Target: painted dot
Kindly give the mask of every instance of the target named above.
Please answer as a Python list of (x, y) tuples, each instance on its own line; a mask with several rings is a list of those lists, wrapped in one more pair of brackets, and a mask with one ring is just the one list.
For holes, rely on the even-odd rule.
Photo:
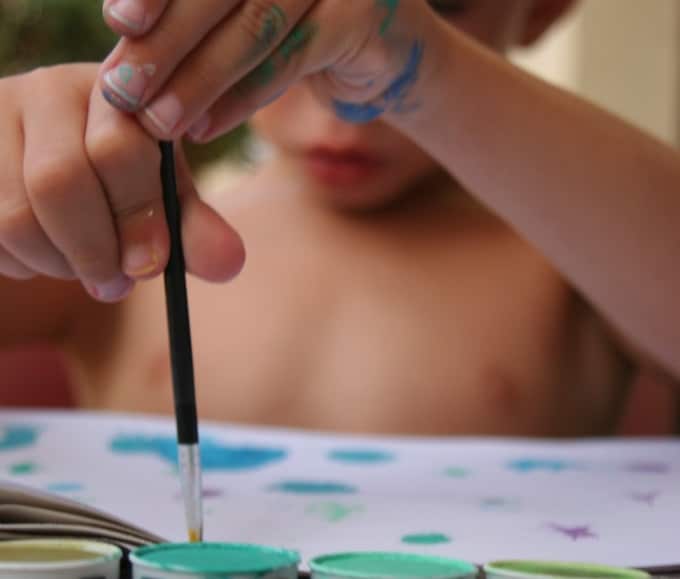
[(40, 470), (39, 466), (33, 462), (19, 462), (21, 463), (16, 463), (10, 466), (9, 470), (10, 474), (17, 476), (28, 475), (36, 473)]
[(47, 485), (47, 490), (51, 492), (62, 493), (73, 493), (82, 491), (85, 487), (81, 484), (76, 482), (58, 482)]
[(508, 468), (517, 472), (523, 473), (534, 472), (552, 472), (557, 473), (572, 469), (578, 468), (577, 464), (558, 459), (526, 458), (523, 458), (513, 461), (508, 464)]
[(391, 461), (395, 458), (393, 454), (385, 451), (370, 449), (359, 450), (353, 449), (337, 449), (328, 453), (328, 459), (339, 462), (367, 465), (383, 463)]
[(401, 541), (406, 544), (419, 545), (431, 545), (444, 544), (452, 542), (450, 537), (441, 533), (419, 533), (417, 534), (409, 534), (402, 537)]
[(0, 436), (0, 451), (8, 451), (28, 447), (33, 445), (37, 442), (39, 430), (32, 426), (24, 426), (6, 426)]
[[(284, 459), (288, 455), (284, 449), (271, 447), (249, 446), (237, 446), (225, 445), (209, 438), (201, 439), (200, 447), (201, 465), (204, 471), (239, 471), (256, 469)], [(174, 437), (125, 435), (115, 438), (111, 443), (110, 447), (113, 453), (134, 454), (146, 454), (158, 457), (174, 465), (177, 465), (177, 442)]]
[(269, 488), (270, 490), (292, 494), (318, 494), (322, 495), (335, 494), (352, 494), (357, 492), (356, 488), (350, 485), (344, 483), (327, 481), (304, 481), (300, 480), (294, 481), (283, 481)]
[(467, 469), (460, 467), (450, 467), (444, 470), (444, 475), (452, 478), (464, 478), (468, 476), (469, 472)]
[(309, 515), (318, 517), (333, 523), (340, 522), (356, 513), (362, 512), (364, 510), (362, 506), (358, 505), (347, 505), (335, 502), (325, 502), (313, 504), (308, 506), (305, 512)]

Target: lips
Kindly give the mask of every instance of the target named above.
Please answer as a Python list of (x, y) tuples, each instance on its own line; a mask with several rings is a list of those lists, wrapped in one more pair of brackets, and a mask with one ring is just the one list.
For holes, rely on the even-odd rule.
[(349, 186), (358, 184), (369, 180), (377, 174), (385, 165), (384, 161), (373, 155), (357, 149), (347, 149), (341, 150), (319, 147), (306, 151), (305, 158), (308, 169), (312, 176), (319, 181), (331, 186)]

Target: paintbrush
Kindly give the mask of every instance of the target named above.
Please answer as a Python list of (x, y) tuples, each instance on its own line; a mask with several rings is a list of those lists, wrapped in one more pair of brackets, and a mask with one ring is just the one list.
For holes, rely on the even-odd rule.
[(170, 256), (164, 275), (175, 410), (178, 445), (178, 460), (182, 493), (190, 542), (202, 541), (203, 528), (201, 474), (197, 412), (196, 403), (193, 362), (184, 259), (181, 237), (181, 220), (176, 181), (173, 142), (162, 141), (160, 145), (161, 151), (161, 175), (163, 198), (170, 238)]

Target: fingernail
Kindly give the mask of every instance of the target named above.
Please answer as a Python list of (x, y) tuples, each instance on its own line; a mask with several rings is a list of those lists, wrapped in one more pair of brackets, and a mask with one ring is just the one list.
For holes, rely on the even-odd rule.
[(139, 106), (141, 102), (148, 83), (148, 78), (154, 73), (149, 66), (137, 66), (127, 63), (122, 63), (105, 74), (103, 78), (105, 85), (104, 94), (105, 98), (115, 106), (128, 110), (134, 110)]
[(126, 276), (122, 275), (117, 278), (108, 282), (88, 287), (88, 289), (95, 298), (102, 301), (111, 302), (118, 301), (127, 295), (135, 283)]
[(116, 0), (106, 7), (107, 14), (124, 26), (135, 32), (143, 32), (145, 28), (146, 12), (142, 3), (137, 0)]
[(211, 127), (211, 120), (209, 114), (205, 113), (189, 128), (188, 133), (191, 138), (198, 141), (203, 138)]
[(124, 256), (123, 263), (123, 269), (130, 277), (137, 278), (146, 276), (156, 271), (159, 265), (158, 257), (154, 248), (150, 245), (136, 245), (127, 250)]
[(158, 129), (169, 136), (179, 123), (184, 111), (182, 104), (176, 96), (172, 94), (167, 94), (154, 101), (145, 111), (147, 116)]

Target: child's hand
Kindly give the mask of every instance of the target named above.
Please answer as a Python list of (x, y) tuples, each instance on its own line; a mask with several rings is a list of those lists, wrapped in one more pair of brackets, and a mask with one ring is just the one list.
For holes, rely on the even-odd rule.
[(403, 112), (419, 105), (412, 93), (413, 84), (432, 66), (433, 38), (437, 20), (425, 0), (202, 0), (198, 1), (162, 0), (109, 0), (104, 7), (107, 21), (119, 31), (127, 29), (128, 33), (101, 67), (102, 92), (109, 101), (122, 110), (140, 112), (139, 118), (148, 130), (160, 139), (176, 138), (187, 132), (196, 140), (208, 140), (244, 121), (258, 109), (278, 96), (291, 84), (306, 77), (311, 80), (319, 97), (334, 108), (341, 118), (356, 123), (375, 119), (383, 112)]
[[(122, 298), (130, 291), (136, 279), (151, 277), (163, 271), (168, 258), (168, 238), (161, 196), (159, 171), (160, 155), (157, 143), (130, 117), (112, 109), (95, 89), (98, 68), (94, 65), (71, 65), (37, 70), (25, 75), (0, 80), (0, 275), (23, 279), (39, 274), (62, 279), (79, 279), (94, 297), (103, 301), (114, 301)], [(183, 195), (185, 250), (188, 268), (200, 276), (214, 280), (228, 278), (240, 267), (243, 257), (240, 241), (228, 226), (197, 197), (183, 159), (178, 154), (180, 189)]]

